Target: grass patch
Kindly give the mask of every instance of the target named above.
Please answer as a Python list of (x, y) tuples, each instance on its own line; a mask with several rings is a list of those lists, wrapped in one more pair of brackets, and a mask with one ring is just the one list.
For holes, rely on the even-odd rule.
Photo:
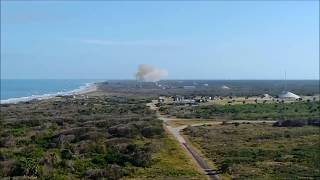
[(126, 177), (126, 179), (148, 179), (152, 178), (159, 179), (165, 179), (169, 178), (178, 179), (206, 179), (206, 177), (197, 171), (197, 168), (190, 158), (187, 155), (176, 141), (170, 137), (163, 137), (158, 142), (154, 142), (158, 147), (156, 152), (152, 156), (152, 160), (153, 162), (151, 166), (146, 168), (136, 168), (133, 173)]
[(209, 159), (217, 164), (220, 171), (229, 174), (236, 179), (253, 179), (257, 178), (272, 179), (287, 178), (291, 179), (302, 178), (315, 178), (320, 176), (320, 141), (319, 127), (314, 127), (310, 126), (289, 128), (283, 127), (273, 127), (267, 124), (243, 124), (236, 126), (231, 124), (227, 125), (206, 126), (198, 127), (190, 127), (184, 132), (192, 142), (198, 145)]

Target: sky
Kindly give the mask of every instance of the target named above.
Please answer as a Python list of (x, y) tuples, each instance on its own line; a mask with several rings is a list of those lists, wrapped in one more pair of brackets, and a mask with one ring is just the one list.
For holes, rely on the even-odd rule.
[(204, 1), (200, 2), (190, 1), (177, 1), (173, 2), (163, 1), (123, 1), (119, 2), (87, 1), (47, 1), (43, 2), (35, 1), (1, 1), (1, 79), (133, 79), (139, 64), (146, 64), (165, 69), (168, 73), (166, 79), (284, 79), (285, 71), (288, 79), (319, 79), (319, 1)]

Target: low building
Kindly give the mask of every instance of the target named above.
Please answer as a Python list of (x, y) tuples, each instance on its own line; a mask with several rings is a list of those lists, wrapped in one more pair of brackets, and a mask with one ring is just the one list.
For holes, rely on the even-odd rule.
[(184, 89), (195, 89), (197, 87), (195, 86), (183, 86)]
[(197, 102), (202, 103), (203, 102), (207, 102), (213, 98), (210, 96), (199, 96), (194, 98), (193, 99)]
[(174, 96), (173, 98), (173, 102), (176, 104), (189, 104), (191, 105), (196, 103), (196, 100), (195, 100), (191, 98), (186, 98), (183, 96)]
[(184, 97), (182, 96), (173, 96), (172, 98), (174, 102), (178, 102), (184, 100)]
[(181, 103), (186, 104), (194, 104), (197, 102), (195, 100), (191, 99), (183, 99), (185, 100), (181, 101)]

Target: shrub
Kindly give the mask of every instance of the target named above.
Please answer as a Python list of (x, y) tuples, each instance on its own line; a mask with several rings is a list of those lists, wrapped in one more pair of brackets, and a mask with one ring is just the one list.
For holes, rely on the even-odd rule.
[(148, 137), (148, 138), (158, 135), (162, 135), (163, 131), (163, 130), (160, 125), (160, 127), (158, 126), (148, 126), (150, 127), (146, 127), (142, 129), (141, 133), (144, 137)]
[(65, 149), (61, 151), (61, 157), (64, 159), (71, 159), (73, 154), (72, 153), (69, 149)]
[(280, 120), (282, 121), (278, 121), (273, 124), (273, 126), (278, 127), (301, 127), (305, 125), (306, 125), (306, 121), (300, 120)]

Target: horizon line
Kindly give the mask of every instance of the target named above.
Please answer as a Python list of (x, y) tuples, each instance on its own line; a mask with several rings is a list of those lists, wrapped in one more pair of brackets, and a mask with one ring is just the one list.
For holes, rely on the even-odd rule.
[[(100, 80), (109, 81), (113, 81), (129, 80), (135, 81), (137, 80), (133, 78), (129, 79), (131, 78), (110, 79), (94, 78), (0, 78), (0, 80)], [(320, 79), (210, 79), (206, 78), (200, 79), (191, 79), (193, 78), (187, 79), (182, 79), (176, 78), (178, 79), (162, 79), (158, 81), (173, 81), (178, 80), (176, 81), (187, 80), (195, 80), (193, 81), (200, 80), (208, 80), (225, 81), (244, 80), (260, 81), (265, 80), (265, 81), (272, 80), (290, 81), (299, 80), (311, 80), (316, 81), (314, 80), (320, 81)]]

